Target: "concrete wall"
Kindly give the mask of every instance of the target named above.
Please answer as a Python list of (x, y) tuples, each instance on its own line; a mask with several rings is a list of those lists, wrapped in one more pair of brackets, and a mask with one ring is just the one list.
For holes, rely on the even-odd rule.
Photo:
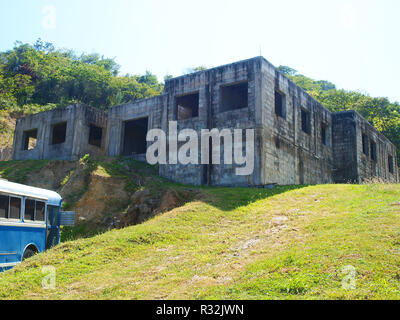
[[(17, 160), (36, 159), (51, 159), (74, 160), (79, 158), (88, 153), (100, 155), (104, 153), (105, 147), (104, 142), (102, 148), (95, 147), (88, 144), (89, 138), (89, 127), (90, 123), (103, 128), (103, 140), (106, 135), (105, 126), (106, 128), (106, 117), (103, 112), (85, 105), (77, 104), (44, 112), (26, 117), (18, 120), (16, 126), (14, 137), (13, 155), (13, 159)], [(58, 144), (52, 144), (52, 130), (53, 126), (61, 123), (66, 123), (66, 137), (65, 142)], [(37, 137), (36, 148), (29, 150), (24, 150), (24, 132), (37, 129)]]
[[(206, 81), (204, 77), (204, 73), (197, 73), (195, 74), (178, 78), (166, 82), (164, 91), (166, 98), (164, 107), (165, 113), (161, 127), (168, 136), (179, 133), (183, 129), (193, 129), (199, 134), (201, 130), (207, 128), (208, 108), (208, 93), (206, 89)], [(183, 165), (178, 163), (174, 164), (172, 157), (169, 157), (170, 147), (170, 143), (167, 143), (167, 160), (169, 164), (160, 166), (160, 175), (174, 181), (188, 184), (199, 185), (205, 184), (203, 179), (205, 167), (200, 164), (193, 164)], [(176, 103), (176, 97), (194, 93), (199, 93), (199, 108), (197, 117), (178, 121)], [(177, 121), (177, 133), (172, 131), (169, 125), (171, 121)], [(178, 142), (178, 150), (186, 142)], [(197, 161), (200, 163), (200, 153)]]
[[(371, 178), (378, 177), (387, 181), (394, 182), (399, 182), (399, 176), (397, 160), (397, 152), (396, 148), (386, 137), (381, 134), (359, 114), (353, 111), (352, 113), (356, 127), (356, 145), (358, 176), (358, 182), (360, 183)], [(367, 138), (368, 142), (367, 146), (368, 146), (367, 154), (363, 152), (362, 137), (363, 133)], [(376, 159), (374, 160), (371, 156), (371, 141), (376, 144)], [(389, 163), (388, 159), (391, 155), (393, 159), (393, 173), (389, 173)]]
[(357, 130), (353, 112), (341, 112), (333, 114), (333, 155), (334, 163), (333, 178), (335, 183), (353, 183), (358, 182), (357, 161)]
[[(106, 140), (106, 148), (108, 156), (118, 156), (122, 155), (124, 139), (124, 125), (126, 121), (129, 121), (148, 117), (148, 130), (153, 129), (160, 129), (162, 123), (166, 121), (165, 115), (163, 115), (166, 96), (162, 95), (157, 97), (141, 100), (133, 103), (129, 103), (113, 107), (109, 109), (108, 116), (107, 130), (108, 134)], [(161, 120), (163, 116), (165, 120)]]
[[(79, 105), (76, 112), (80, 115), (75, 119), (75, 132), (72, 151), (72, 156), (74, 159), (78, 159), (87, 154), (98, 155), (104, 155), (106, 150), (107, 124), (107, 115), (103, 112), (101, 110), (83, 105)], [(102, 139), (100, 147), (93, 145), (89, 144), (90, 125), (93, 125), (102, 129)]]
[[(167, 139), (167, 165), (159, 165), (160, 175), (174, 181), (194, 185), (255, 186), (275, 183), (283, 185), (294, 184), (313, 184), (339, 182), (361, 182), (370, 177), (377, 177), (394, 182), (398, 182), (397, 152), (393, 144), (355, 112), (332, 113), (281, 73), (264, 58), (259, 57), (183, 76), (166, 81), (164, 93), (159, 96), (109, 108), (107, 116), (102, 111), (83, 105), (74, 105), (26, 117), (18, 121), (15, 132), (13, 158), (18, 160), (27, 159), (77, 159), (86, 154), (117, 156), (122, 155), (126, 139), (125, 128), (129, 128), (127, 121), (147, 118), (147, 129), (161, 129), (171, 135), (169, 123), (177, 122), (177, 133), (184, 129), (193, 129), (200, 140), (202, 130), (224, 129), (255, 129), (255, 146), (254, 172), (247, 176), (236, 175), (238, 165), (224, 163), (224, 144), (221, 139), (221, 151), (212, 150), (211, 155), (220, 157), (221, 164), (201, 164), (201, 140), (198, 147), (199, 155), (198, 164), (174, 164), (169, 156), (171, 146)], [(185, 118), (193, 112), (184, 108), (184, 121), (178, 115), (177, 98), (180, 104), (187, 102), (187, 94), (195, 94), (198, 109), (192, 118)], [(66, 141), (61, 144), (51, 144), (53, 124), (67, 122)], [(90, 124), (103, 128), (103, 139), (100, 148), (88, 144)], [(32, 150), (24, 150), (24, 132), (37, 128), (37, 147)], [(376, 143), (377, 160), (363, 153), (362, 140), (363, 134)], [(309, 130), (304, 131), (302, 127), (302, 110), (309, 115)], [(276, 91), (282, 98), (282, 111), (279, 115), (275, 109)], [(393, 173), (389, 172), (388, 156), (393, 156)], [(145, 154), (133, 156), (145, 159)], [(186, 143), (178, 142), (178, 149)]]
[[(199, 93), (199, 112), (198, 117), (178, 121), (177, 126), (178, 132), (183, 129), (194, 129), (200, 138), (202, 129), (254, 129), (256, 125), (257, 113), (259, 114), (259, 81), (256, 77), (260, 69), (260, 59), (251, 59), (173, 79), (166, 82), (165, 87), (167, 117), (168, 121), (177, 121), (176, 102), (176, 98), (186, 94)], [(256, 145), (255, 171), (249, 176), (240, 176), (235, 174), (237, 164), (224, 164), (224, 146), (221, 142), (220, 155), (221, 165), (205, 164), (173, 165), (161, 166), (160, 171), (161, 175), (172, 180), (196, 185), (207, 184), (211, 185), (240, 186), (256, 185), (261, 183), (260, 176), (260, 157), (259, 146)], [(228, 111), (221, 110), (221, 87), (238, 84), (246, 82), (248, 86), (248, 96), (247, 107)], [(167, 129), (167, 123), (163, 123), (163, 129)], [(179, 142), (178, 147), (179, 148), (186, 142)], [(199, 164), (200, 162), (200, 151), (199, 153)]]
[[(332, 183), (333, 150), (332, 145), (332, 113), (325, 108), (290, 80), (279, 72), (263, 58), (261, 76), (261, 87), (262, 121), (261, 125), (262, 155), (262, 180), (264, 184), (275, 183), (285, 185), (294, 184)], [(275, 109), (275, 89), (283, 96), (284, 117), (276, 114)], [(310, 116), (310, 130), (307, 134), (302, 130), (301, 119), (301, 109), (307, 110)], [(322, 125), (326, 126), (327, 144), (322, 143), (321, 130)]]
[[(361, 183), (366, 180), (378, 178), (391, 182), (399, 182), (396, 147), (385, 137), (381, 134), (359, 114), (354, 111), (347, 111), (334, 114), (334, 161), (335, 165), (334, 174), (334, 181), (337, 183)], [(376, 159), (373, 159), (371, 155), (371, 140), (376, 144)], [(393, 162), (393, 173), (389, 173), (389, 156), (392, 156)], [(363, 149), (363, 135), (366, 136), (366, 150)]]

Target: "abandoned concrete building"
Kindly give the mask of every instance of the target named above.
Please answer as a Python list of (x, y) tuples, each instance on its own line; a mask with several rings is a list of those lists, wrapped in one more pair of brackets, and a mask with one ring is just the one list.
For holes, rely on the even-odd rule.
[[(377, 177), (390, 182), (399, 182), (396, 148), (388, 139), (378, 132), (355, 111), (332, 113), (281, 73), (262, 56), (251, 59), (167, 80), (162, 95), (109, 108), (108, 114), (85, 105), (73, 105), (37, 114), (18, 120), (15, 131), (13, 154), (14, 160), (35, 159), (56, 159), (75, 160), (86, 154), (113, 156), (133, 156), (144, 161), (147, 147), (146, 137), (148, 130), (157, 128), (168, 132), (168, 122), (177, 120), (178, 130), (193, 129), (200, 134), (201, 129), (255, 129), (255, 148), (254, 171), (250, 176), (235, 175), (236, 164), (205, 164), (191, 165), (173, 164), (159, 165), (159, 174), (176, 182), (195, 185), (244, 186), (338, 183), (359, 183), (367, 179)], [(221, 141), (221, 155), (225, 152)]]
[(13, 159), (20, 160), (49, 159), (78, 159), (85, 154), (104, 155), (105, 146), (103, 136), (107, 120), (107, 116), (102, 112), (97, 109), (84, 105), (72, 105), (62, 108), (57, 108), (53, 110), (32, 115), (18, 120), (14, 134)]

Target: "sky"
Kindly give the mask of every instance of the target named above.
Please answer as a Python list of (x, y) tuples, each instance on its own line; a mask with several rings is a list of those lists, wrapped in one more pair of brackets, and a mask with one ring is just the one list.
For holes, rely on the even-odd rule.
[(400, 0), (240, 0), (111, 0), (0, 0), (0, 51), (12, 49), (16, 40), (33, 44), (39, 38), (46, 42), (51, 42), (58, 48), (72, 49), (77, 53), (97, 53), (116, 60), (121, 66), (121, 73), (142, 74), (149, 70), (161, 80), (167, 75), (179, 76), (189, 68), (200, 66), (214, 67), (261, 55), (276, 66), (285, 65), (295, 69), (300, 73), (317, 80), (327, 80), (346, 90), (357, 90), (372, 96), (387, 97), (393, 102), (400, 100)]

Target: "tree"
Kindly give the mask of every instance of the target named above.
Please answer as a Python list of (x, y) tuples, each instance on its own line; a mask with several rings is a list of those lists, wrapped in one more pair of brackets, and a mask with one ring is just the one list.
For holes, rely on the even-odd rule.
[(162, 84), (158, 82), (157, 77), (148, 70), (144, 76), (139, 75), (119, 77), (118, 72), (120, 67), (114, 60), (95, 53), (77, 56), (69, 49), (56, 50), (51, 43), (45, 43), (39, 38), (34, 45), (25, 44), (17, 42), (12, 50), (0, 53), (0, 68), (1, 72), (0, 95), (2, 105), (16, 105), (21, 108), (24, 104), (41, 105), (52, 104), (56, 106), (61, 106), (69, 103), (82, 102), (99, 108), (106, 109), (116, 103), (123, 103), (128, 101), (150, 97), (161, 93), (163, 89)]
[(287, 66), (282, 66), (282, 65), (278, 67), (278, 70), (282, 73), (286, 75), (292, 76), (296, 74), (297, 74), (297, 70), (291, 68)]
[(199, 67), (187, 68), (184, 72), (184, 74), (189, 74), (197, 72), (204, 71), (208, 69), (206, 66), (197, 66)]

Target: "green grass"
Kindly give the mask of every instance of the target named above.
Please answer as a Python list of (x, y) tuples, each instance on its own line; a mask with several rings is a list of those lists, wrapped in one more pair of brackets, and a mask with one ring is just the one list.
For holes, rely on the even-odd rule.
[(0, 176), (3, 178), (13, 182), (20, 183), (24, 183), (26, 180), (28, 175), (34, 172), (36, 172), (43, 168), (50, 160), (26, 160), (24, 161), (0, 161)]
[[(338, 185), (279, 187), (273, 190), (256, 189), (202, 188), (198, 198), (181, 207), (154, 218), (143, 224), (120, 230), (115, 230), (89, 238), (63, 243), (49, 251), (33, 257), (10, 271), (0, 274), (0, 298), (7, 299), (400, 299), (400, 185), (373, 184), (369, 185)], [(42, 288), (43, 275), (40, 268), (48, 265), (56, 267), (56, 288), (48, 290)], [(342, 282), (348, 274), (342, 272), (348, 264), (356, 269), (355, 290), (343, 289)]]
[[(65, 177), (59, 176), (59, 190), (53, 190), (58, 191), (77, 175), (85, 180), (82, 187), (64, 196), (62, 209), (66, 211), (73, 210), (77, 204), (89, 190), (90, 179), (90, 175), (94, 173), (101, 176), (112, 178), (121, 178), (125, 184), (125, 190), (130, 196), (134, 193), (145, 189), (149, 190), (153, 198), (160, 198), (169, 190), (185, 190), (187, 187), (160, 177), (158, 175), (158, 170), (157, 166), (152, 166), (145, 163), (124, 157), (117, 157), (113, 158), (100, 156), (95, 158), (85, 154), (79, 161), (71, 162), (74, 165), (71, 170), (65, 173)], [(52, 165), (54, 161), (44, 160), (25, 160), (23, 161), (4, 161), (0, 162), (0, 177), (10, 181), (25, 184), (32, 184), (28, 178), (35, 174), (40, 175), (42, 169), (48, 164)], [(62, 231), (62, 241), (90, 237), (104, 232), (109, 227), (92, 221), (82, 222), (80, 220), (79, 224), (73, 227), (65, 227)], [(130, 207), (130, 202), (115, 199), (106, 204), (106, 215), (112, 215), (125, 212)]]

